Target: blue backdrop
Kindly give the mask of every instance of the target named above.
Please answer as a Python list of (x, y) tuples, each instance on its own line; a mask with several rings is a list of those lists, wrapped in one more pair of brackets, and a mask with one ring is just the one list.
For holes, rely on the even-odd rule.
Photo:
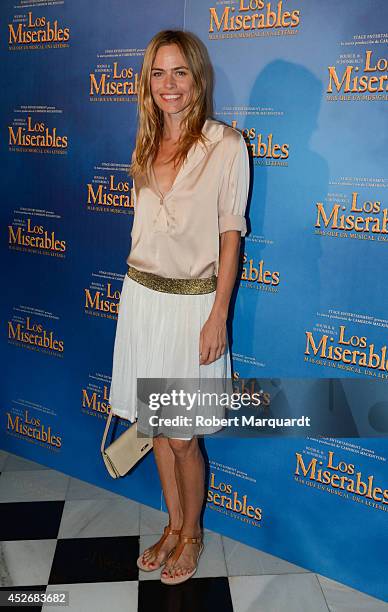
[[(243, 244), (241, 280), (234, 310), (232, 348), (234, 378), (271, 377), (361, 377), (366, 381), (387, 379), (387, 248), (388, 234), (387, 117), (388, 47), (382, 25), (388, 16), (385, 0), (341, 2), (241, 0), (227, 4), (201, 0), (164, 0), (163, 6), (126, 0), (66, 2), (26, 8), (8, 0), (2, 2), (1, 58), (3, 87), (1, 158), (6, 191), (1, 205), (3, 282), (1, 309), (4, 330), (1, 351), (3, 365), (1, 447), (157, 508), (165, 509), (152, 453), (126, 478), (113, 482), (101, 461), (99, 446), (106, 418), (117, 310), (129, 246), (134, 203), (127, 171), (136, 131), (137, 84), (144, 50), (152, 36), (163, 28), (180, 28), (195, 32), (207, 46), (215, 72), (215, 116), (243, 131), (251, 154), (252, 184), (248, 214), (249, 232)], [(209, 496), (204, 519), (207, 527), (388, 601), (386, 569), (388, 486), (387, 400), (380, 400), (366, 414), (369, 438), (234, 439), (205, 441), (210, 469)], [(351, 408), (351, 396), (343, 384), (341, 392)]]

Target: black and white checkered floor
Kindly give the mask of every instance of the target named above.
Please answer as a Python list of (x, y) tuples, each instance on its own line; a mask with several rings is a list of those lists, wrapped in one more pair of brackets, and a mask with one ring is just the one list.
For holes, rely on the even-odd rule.
[[(172, 587), (161, 584), (158, 572), (147, 573), (139, 572), (135, 562), (140, 552), (158, 539), (166, 522), (166, 514), (9, 453), (0, 450), (1, 570), (1, 590), (69, 591), (69, 604), (65, 609), (73, 612), (212, 612), (216, 609), (223, 612), (327, 612), (388, 611), (388, 604), (309, 571), (205, 529), (205, 549), (196, 575), (184, 584)], [(30, 610), (56, 610), (58, 606), (46, 605), (26, 608)]]

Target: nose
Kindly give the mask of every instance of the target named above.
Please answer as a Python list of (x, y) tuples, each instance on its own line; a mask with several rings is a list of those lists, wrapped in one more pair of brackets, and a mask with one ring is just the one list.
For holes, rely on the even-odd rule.
[(166, 72), (165, 83), (164, 83), (166, 87), (173, 88), (176, 86), (175, 77), (173, 73), (170, 73)]

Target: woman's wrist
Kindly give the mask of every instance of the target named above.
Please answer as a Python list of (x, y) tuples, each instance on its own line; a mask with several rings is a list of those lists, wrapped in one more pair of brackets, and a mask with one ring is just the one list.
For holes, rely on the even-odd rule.
[(214, 304), (209, 316), (209, 318), (219, 321), (221, 323), (226, 323), (228, 316), (228, 308), (224, 306), (218, 306)]

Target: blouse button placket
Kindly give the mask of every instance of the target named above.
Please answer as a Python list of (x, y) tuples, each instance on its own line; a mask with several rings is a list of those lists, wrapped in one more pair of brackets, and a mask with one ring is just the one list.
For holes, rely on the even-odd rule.
[[(155, 174), (151, 166), (151, 171), (153, 175), (154, 181), (159, 198), (159, 205), (163, 207), (165, 198), (169, 196), (171, 192), (172, 192), (176, 182), (176, 178), (173, 184), (169, 191), (164, 194), (160, 191)], [(173, 233), (175, 226), (175, 216), (169, 212), (165, 205), (164, 207), (164, 212), (166, 219), (166, 229), (167, 233)], [(154, 227), (157, 223), (157, 220), (161, 212), (160, 207), (158, 212), (154, 221)]]

